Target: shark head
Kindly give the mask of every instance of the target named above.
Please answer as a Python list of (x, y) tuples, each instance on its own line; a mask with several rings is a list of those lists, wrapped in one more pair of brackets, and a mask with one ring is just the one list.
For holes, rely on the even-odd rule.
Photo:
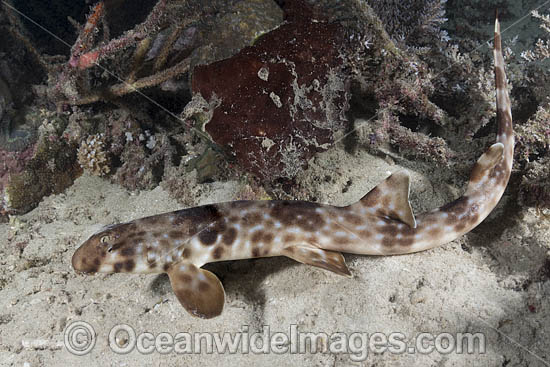
[(172, 256), (170, 252), (163, 252), (162, 242), (169, 242), (157, 234), (151, 235), (142, 229), (140, 223), (135, 221), (127, 223), (109, 226), (94, 234), (79, 247), (72, 257), (72, 265), (77, 272), (86, 273), (93, 273), (97, 272), (108, 273), (119, 272), (136, 273), (167, 272), (173, 289), (180, 303), (194, 316), (205, 318), (211, 318), (220, 314), (223, 309), (225, 295), (223, 287), (220, 281), (213, 273), (200, 268), (188, 261), (168, 262), (161, 259)]
[(72, 258), (72, 264), (75, 270), (82, 273), (91, 273), (100, 272), (104, 273), (119, 272), (133, 272), (136, 266), (135, 257), (136, 248), (135, 243), (128, 238), (130, 223), (125, 223), (108, 226), (88, 238), (75, 252)]

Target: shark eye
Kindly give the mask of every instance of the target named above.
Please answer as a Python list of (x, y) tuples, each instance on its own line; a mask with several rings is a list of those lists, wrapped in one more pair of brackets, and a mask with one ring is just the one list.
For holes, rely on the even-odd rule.
[(105, 235), (100, 238), (100, 243), (105, 244), (107, 244), (113, 240), (113, 237), (109, 235)]

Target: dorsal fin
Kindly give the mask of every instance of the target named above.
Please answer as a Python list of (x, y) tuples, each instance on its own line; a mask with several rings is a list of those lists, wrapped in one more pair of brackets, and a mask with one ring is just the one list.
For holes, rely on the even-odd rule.
[(375, 215), (383, 216), (406, 223), (412, 228), (416, 228), (416, 222), (409, 200), (410, 177), (406, 170), (402, 170), (392, 174), (363, 197), (359, 202), (353, 205), (364, 207), (372, 210)]
[(490, 174), (492, 168), (501, 162), (503, 156), (504, 150), (504, 146), (501, 142), (497, 142), (490, 147), (478, 160), (471, 171), (470, 176), (468, 187), (466, 194), (467, 195), (477, 189), (478, 184), (486, 175)]

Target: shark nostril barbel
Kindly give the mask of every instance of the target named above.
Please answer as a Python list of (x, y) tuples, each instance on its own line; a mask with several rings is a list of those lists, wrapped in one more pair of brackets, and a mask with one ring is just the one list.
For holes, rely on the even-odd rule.
[(488, 216), (503, 195), (511, 173), (514, 143), (511, 111), (501, 46), (499, 19), (495, 23), (494, 62), (498, 129), (497, 140), (478, 160), (472, 169), (465, 195), (439, 208), (414, 216), (409, 200), (410, 178), (406, 171), (395, 172), (351, 206), (339, 207), (302, 201), (237, 201), (200, 206), (139, 219), (126, 223), (109, 226), (89, 238), (73, 255), (72, 264), (76, 271), (86, 272), (167, 273), (176, 296), (185, 309), (194, 316), (209, 318), (219, 315), (223, 311), (225, 293), (220, 280), (211, 272), (200, 267), (209, 262), (273, 256), (286, 256), (299, 262), (328, 270), (346, 276), (351, 276), (341, 252), (371, 255), (403, 254), (426, 250), (449, 242), (474, 228)]

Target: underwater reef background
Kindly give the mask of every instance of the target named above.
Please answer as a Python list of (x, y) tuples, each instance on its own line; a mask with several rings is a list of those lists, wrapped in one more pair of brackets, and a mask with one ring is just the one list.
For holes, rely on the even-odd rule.
[(313, 199), (295, 178), (315, 154), (342, 143), (348, 152), (363, 148), (373, 153), (434, 162), (464, 178), (472, 164), (495, 137), (495, 110), (490, 41), (495, 7), (503, 24), (505, 49), (517, 139), (513, 177), (509, 189), (522, 205), (550, 208), (550, 179), (549, 20), (544, 8), (516, 25), (525, 8), (537, 6), (535, 1), (463, 1), (425, 0), (403, 1), (275, 1), (271, 0), (207, 1), (152, 0), (136, 3), (126, 0), (108, 0), (92, 3), (58, 1), (51, 7), (42, 1), (4, 1), (0, 15), (0, 117), (0, 167), (1, 215), (21, 214), (35, 207), (45, 195), (62, 192), (84, 171), (116, 182), (131, 190), (150, 189), (162, 184), (182, 204), (192, 203), (193, 184), (239, 178), (273, 198)]

